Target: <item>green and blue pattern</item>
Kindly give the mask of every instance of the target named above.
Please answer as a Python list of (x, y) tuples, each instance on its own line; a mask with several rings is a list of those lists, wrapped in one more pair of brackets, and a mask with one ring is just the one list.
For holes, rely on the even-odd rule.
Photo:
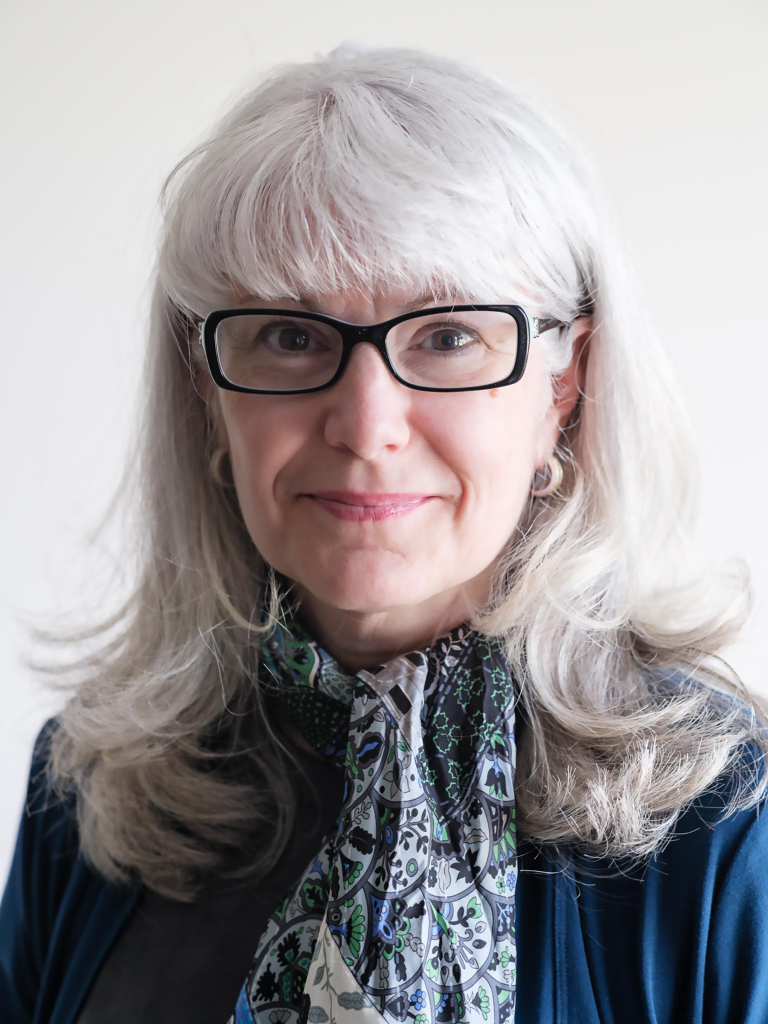
[(230, 1024), (361, 1024), (372, 1022), (423, 1024), (492, 1024), (514, 1021), (516, 977), (515, 889), (517, 875), (514, 800), (514, 683), (500, 641), (484, 638), (461, 624), (427, 649), (398, 657), (383, 666), (349, 675), (295, 621), (274, 629), (261, 652), (263, 669), (291, 721), (320, 753), (343, 764), (346, 779), (339, 821), (318, 854), (272, 916), (262, 936)]

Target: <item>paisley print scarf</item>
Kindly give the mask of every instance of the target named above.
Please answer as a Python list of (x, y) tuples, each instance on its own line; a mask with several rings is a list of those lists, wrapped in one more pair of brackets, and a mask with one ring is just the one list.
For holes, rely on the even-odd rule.
[(316, 856), (272, 915), (260, 940), (230, 1024), (400, 1024), (479, 1024), (514, 1021), (516, 979), (515, 888), (517, 875), (514, 800), (514, 683), (499, 641), (483, 637), (461, 624), (427, 649), (400, 656), (379, 667), (349, 675), (293, 620), (276, 626), (262, 648), (262, 673), (273, 678), (284, 713), (318, 752), (344, 766), (344, 798), (338, 821)]

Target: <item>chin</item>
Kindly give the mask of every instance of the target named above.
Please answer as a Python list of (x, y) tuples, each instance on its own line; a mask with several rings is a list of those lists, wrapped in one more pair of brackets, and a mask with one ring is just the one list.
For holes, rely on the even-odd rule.
[(317, 558), (306, 571), (292, 576), (319, 601), (340, 610), (370, 614), (422, 603), (446, 588), (442, 579), (430, 580), (429, 566), (420, 560), (412, 560), (395, 553), (355, 552), (332, 558), (327, 563)]

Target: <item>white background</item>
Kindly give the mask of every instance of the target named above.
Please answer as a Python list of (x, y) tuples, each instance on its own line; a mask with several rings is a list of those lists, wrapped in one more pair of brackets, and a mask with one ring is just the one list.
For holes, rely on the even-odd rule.
[(44, 692), (20, 660), (30, 648), (25, 623), (60, 614), (83, 618), (121, 590), (121, 566), (109, 558), (109, 542), (89, 553), (86, 534), (104, 510), (117, 479), (136, 399), (160, 181), (184, 151), (258, 72), (280, 61), (309, 59), (345, 40), (424, 47), (478, 63), (527, 90), (567, 127), (597, 165), (622, 226), (650, 309), (683, 381), (701, 446), (704, 485), (699, 539), (713, 560), (742, 557), (751, 565), (757, 602), (753, 624), (731, 659), (748, 683), (768, 693), (761, 643), (768, 617), (768, 544), (765, 537), (766, 477), (764, 427), (768, 337), (766, 325), (768, 133), (767, 7), (764, 0), (497, 0), (391, 0), (385, 5), (348, 0), (294, 0), (277, 5), (241, 0), (133, 0), (120, 4), (89, 0), (6, 0), (0, 15), (0, 204), (1, 423), (2, 453), (0, 655), (0, 880), (10, 860), (34, 734), (61, 697)]

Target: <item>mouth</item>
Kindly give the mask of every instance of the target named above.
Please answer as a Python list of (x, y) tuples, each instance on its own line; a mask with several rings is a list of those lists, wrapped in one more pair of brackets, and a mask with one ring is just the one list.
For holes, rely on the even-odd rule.
[(342, 491), (328, 491), (302, 495), (338, 519), (349, 521), (378, 521), (406, 515), (436, 499), (437, 495), (423, 494), (346, 492)]

